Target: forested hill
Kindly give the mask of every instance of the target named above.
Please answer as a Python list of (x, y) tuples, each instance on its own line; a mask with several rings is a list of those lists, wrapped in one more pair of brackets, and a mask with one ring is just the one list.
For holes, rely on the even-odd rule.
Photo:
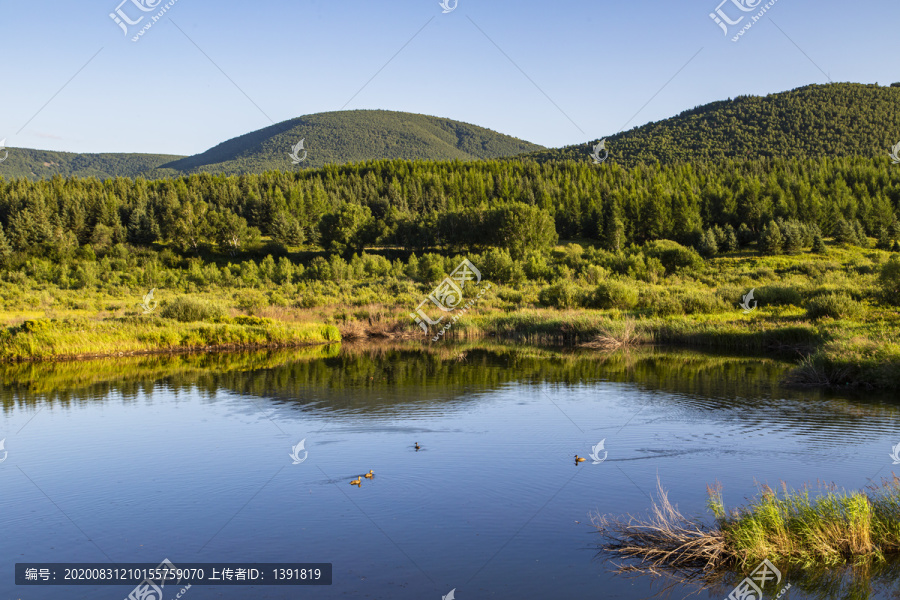
[[(727, 158), (814, 158), (852, 156), (880, 157), (887, 155), (891, 147), (900, 141), (900, 82), (889, 87), (851, 83), (836, 83), (824, 85), (812, 85), (766, 96), (741, 96), (731, 100), (715, 102), (686, 111), (675, 117), (641, 126), (605, 139), (610, 161), (627, 167), (658, 161), (663, 164), (716, 160)], [(539, 161), (562, 160), (588, 161), (595, 142), (537, 152), (527, 156)]]
[[(201, 154), (190, 156), (124, 153), (81, 154), (9, 147), (9, 157), (0, 164), (0, 178), (48, 179), (56, 175), (105, 179), (117, 177), (163, 178), (202, 172), (232, 174), (259, 173), (272, 170), (281, 171), (379, 159), (458, 160), (467, 161), (505, 157), (543, 149), (543, 147), (484, 128), (448, 119), (410, 113), (376, 110), (357, 110), (314, 114), (290, 120), (226, 141)], [(294, 165), (288, 153), (302, 139), (307, 159), (298, 165)]]
[[(148, 173), (165, 163), (182, 158), (176, 155), (121, 153), (84, 154), (20, 148), (9, 148), (7, 158), (0, 165), (0, 176), (9, 179), (19, 178), (38, 179), (50, 178), (56, 175), (67, 177), (96, 177), (102, 179), (117, 177), (137, 177)], [(7, 152), (0, 151), (0, 159)]]
[[(379, 110), (355, 110), (314, 114), (283, 122), (227, 141), (203, 153), (166, 164), (164, 167), (184, 173), (206, 172), (232, 174), (257, 173), (269, 170), (289, 171), (294, 169), (379, 159), (441, 160), (472, 160), (498, 158), (539, 150), (543, 147), (480, 127), (448, 119), (409, 113)], [(296, 166), (289, 155), (293, 147), (304, 139), (304, 150), (298, 154), (301, 159), (307, 151), (306, 160)]]

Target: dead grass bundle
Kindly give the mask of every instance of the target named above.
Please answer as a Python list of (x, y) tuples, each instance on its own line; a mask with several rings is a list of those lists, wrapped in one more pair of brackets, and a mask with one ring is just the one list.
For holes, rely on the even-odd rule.
[(620, 566), (619, 571), (657, 572), (661, 569), (693, 575), (698, 571), (705, 571), (719, 569), (734, 558), (729, 552), (723, 532), (689, 520), (669, 501), (667, 493), (658, 481), (658, 501), (653, 501), (649, 518), (641, 519), (630, 515), (624, 517), (592, 516), (592, 523), (605, 539), (602, 545), (603, 550), (626, 559), (636, 559), (640, 563), (636, 566)]
[(642, 342), (641, 338), (636, 332), (635, 320), (630, 318), (623, 321), (620, 327), (609, 327), (603, 328), (599, 334), (592, 341), (581, 344), (580, 347), (610, 351), (636, 346)]

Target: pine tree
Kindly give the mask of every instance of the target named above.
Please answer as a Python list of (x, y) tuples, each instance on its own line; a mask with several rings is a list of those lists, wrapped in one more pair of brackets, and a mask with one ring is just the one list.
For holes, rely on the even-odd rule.
[(741, 247), (745, 247), (751, 243), (757, 237), (749, 227), (746, 223), (741, 223), (737, 233), (738, 242)]
[(783, 242), (783, 237), (779, 227), (775, 221), (770, 221), (763, 230), (758, 241), (758, 248), (760, 253), (769, 254), (777, 254), (781, 250)]
[(859, 241), (854, 227), (842, 217), (839, 217), (834, 229), (834, 238), (837, 243), (844, 245), (859, 245)]
[(715, 234), (712, 229), (707, 229), (705, 233), (702, 236), (699, 245), (698, 250), (700, 254), (706, 257), (714, 257), (718, 252), (718, 245)]
[(612, 251), (618, 251), (626, 244), (625, 235), (625, 228), (621, 216), (621, 209), (617, 201), (612, 201), (607, 204), (606, 211), (604, 218), (605, 223), (604, 230), (604, 238), (603, 242), (606, 249)]
[(1, 225), (0, 226), (0, 263), (5, 263), (12, 253), (12, 248), (8, 241)]
[(878, 232), (878, 236), (876, 246), (877, 249), (885, 250), (889, 251), (892, 247), (892, 241), (889, 234), (888, 229), (884, 227), (880, 227)]
[(724, 252), (733, 252), (739, 249), (739, 241), (734, 229), (730, 224), (726, 224), (723, 229), (724, 233), (724, 239), (721, 245), (721, 250)]
[(812, 252), (818, 254), (825, 254), (827, 251), (824, 241), (820, 232), (815, 232), (813, 239), (812, 248)]

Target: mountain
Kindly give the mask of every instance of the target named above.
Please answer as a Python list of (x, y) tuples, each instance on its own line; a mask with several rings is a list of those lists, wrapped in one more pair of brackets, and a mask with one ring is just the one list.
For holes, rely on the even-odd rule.
[[(8, 179), (18, 178), (39, 179), (50, 178), (56, 175), (80, 177), (95, 177), (103, 179), (119, 176), (124, 177), (135, 177), (149, 172), (166, 163), (183, 157), (176, 155), (113, 153), (86, 154), (17, 148), (8, 148), (8, 157), (0, 165), (0, 177)], [(1, 151), (0, 158), (7, 152)]]
[[(765, 96), (741, 96), (731, 100), (715, 102), (686, 111), (675, 117), (648, 124), (605, 138), (610, 161), (627, 167), (658, 161), (664, 164), (692, 161), (709, 161), (727, 158), (770, 158), (860, 156), (886, 156), (890, 148), (900, 140), (900, 82), (885, 88), (876, 84), (835, 83), (823, 85), (812, 85)], [(522, 157), (542, 162), (564, 160), (589, 161), (594, 142), (536, 152)]]
[[(378, 159), (443, 160), (516, 159), (544, 162), (566, 160), (588, 162), (595, 141), (557, 149), (546, 148), (484, 128), (444, 118), (382, 110), (356, 110), (312, 114), (280, 123), (228, 140), (200, 154), (188, 157), (150, 154), (80, 154), (11, 148), (8, 159), (0, 164), (0, 177), (40, 179), (55, 175), (105, 178), (118, 176), (160, 178), (202, 172), (234, 174), (262, 172), (268, 170), (287, 171)], [(809, 86), (765, 96), (742, 96), (697, 107), (676, 116), (605, 137), (610, 162), (629, 167), (658, 161), (663, 164), (719, 160), (727, 158), (811, 158), (853, 156), (887, 156), (889, 149), (900, 141), (900, 82), (887, 87), (874, 84), (839, 83)], [(295, 166), (288, 154), (303, 139), (306, 159)]]
[[(288, 170), (378, 159), (441, 160), (472, 160), (498, 158), (539, 150), (543, 147), (480, 127), (448, 119), (409, 113), (379, 110), (354, 110), (313, 114), (276, 124), (222, 143), (201, 154), (170, 162), (161, 167), (183, 173), (208, 172), (233, 174), (277, 170)], [(301, 164), (294, 165), (289, 153), (302, 139), (308, 156)]]
[[(379, 110), (356, 110), (313, 114), (286, 121), (224, 142), (203, 153), (189, 157), (170, 155), (116, 153), (102, 154), (83, 154), (16, 148), (11, 148), (8, 159), (0, 164), (0, 176), (9, 179), (19, 177), (34, 179), (48, 178), (54, 175), (107, 178), (119, 176), (158, 178), (201, 172), (234, 174), (262, 172), (268, 170), (288, 171), (297, 169), (378, 159), (461, 160), (466, 161), (506, 157), (544, 149), (544, 147), (477, 126), (448, 119), (410, 113)], [(298, 165), (294, 165), (288, 153), (302, 139), (308, 158)]]

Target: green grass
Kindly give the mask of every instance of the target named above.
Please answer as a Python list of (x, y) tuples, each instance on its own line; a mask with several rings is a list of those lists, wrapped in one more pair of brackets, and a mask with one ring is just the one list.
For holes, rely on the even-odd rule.
[[(764, 257), (747, 248), (705, 261), (673, 242), (615, 253), (570, 243), (517, 263), (501, 252), (466, 254), (492, 286), (443, 336), (443, 341), (494, 338), (520, 343), (609, 346), (596, 343), (599, 338), (614, 339), (629, 327), (629, 345), (674, 345), (720, 351), (774, 354), (798, 362), (787, 382), (802, 386), (848, 386), (900, 390), (900, 315), (894, 303), (900, 295), (900, 263), (893, 252), (831, 244), (823, 255), (804, 252)], [(304, 332), (303, 327), (334, 326), (342, 339), (393, 338), (428, 339), (408, 315), (461, 260), (461, 256), (429, 254), (404, 259), (364, 254), (350, 258), (244, 257), (231, 265), (203, 256), (180, 258), (169, 250), (130, 252), (118, 245), (96, 262), (77, 258), (67, 272), (97, 271), (92, 283), (64, 276), (64, 270), (43, 259), (29, 259), (22, 269), (0, 277), (0, 320), (12, 328), (0, 344), (0, 359), (55, 357), (203, 347), (294, 344), (329, 337)], [(62, 327), (54, 335), (16, 332), (23, 321), (42, 319), (79, 322), (90, 330), (90, 343)], [(160, 309), (149, 318), (141, 315), (140, 301), (155, 286)], [(225, 321), (241, 315), (263, 317), (272, 322), (253, 328)], [(746, 315), (738, 303), (753, 288), (756, 303), (753, 311)], [(470, 287), (465, 298), (475, 297)]]
[(735, 568), (746, 570), (767, 559), (783, 567), (826, 568), (882, 564), (890, 558), (900, 556), (900, 478), (896, 477), (870, 488), (869, 492), (826, 489), (815, 495), (808, 490), (788, 490), (785, 485), (780, 493), (764, 485), (759, 497), (746, 506), (729, 511), (725, 508), (721, 486), (708, 488), (709, 500), (708, 505), (716, 520), (714, 526), (683, 516), (671, 502), (660, 486), (657, 501), (653, 502), (649, 518), (595, 516), (592, 521), (603, 537), (600, 550), (616, 556), (639, 561), (637, 569), (656, 573), (667, 570), (685, 575), (700, 573), (708, 574)]
[(272, 348), (331, 343), (340, 340), (340, 334), (335, 326), (310, 323), (287, 323), (252, 317), (226, 318), (214, 323), (196, 322), (183, 322), (157, 317), (131, 317), (118, 319), (93, 320), (80, 318), (26, 321), (18, 327), (11, 327), (0, 333), (0, 360), (40, 360), (123, 354), (183, 351), (206, 349)]
[(840, 492), (831, 490), (814, 497), (808, 490), (794, 491), (785, 488), (779, 493), (764, 485), (760, 497), (749, 506), (726, 513), (720, 490), (710, 489), (710, 506), (715, 514), (730, 554), (738, 558), (743, 566), (760, 562), (763, 558), (805, 567), (838, 565), (867, 560), (883, 561), (887, 556), (900, 553), (900, 479), (896, 478), (868, 494), (862, 491)]

